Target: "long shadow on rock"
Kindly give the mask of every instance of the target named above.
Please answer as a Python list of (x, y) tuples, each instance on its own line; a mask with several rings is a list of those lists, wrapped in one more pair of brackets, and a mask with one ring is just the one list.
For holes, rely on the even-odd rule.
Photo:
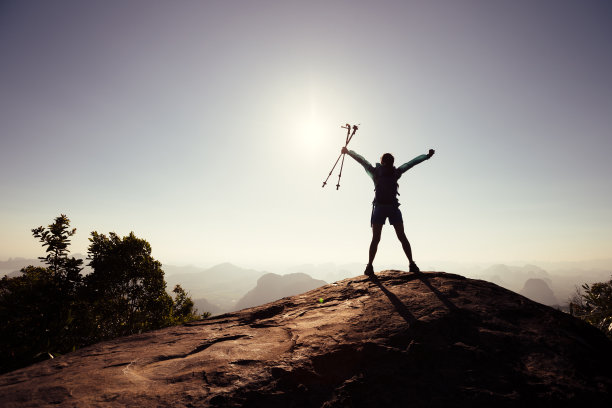
[(419, 272), (414, 274), (415, 278), (421, 281), (424, 285), (428, 287), (435, 296), (451, 311), (457, 311), (460, 309), (438, 290), (434, 287), (433, 287), (429, 281), (429, 276)]
[(414, 326), (418, 321), (415, 317), (404, 304), (395, 294), (385, 287), (376, 275), (372, 275), (368, 277), (388, 298), (402, 318), (407, 322), (410, 327)]

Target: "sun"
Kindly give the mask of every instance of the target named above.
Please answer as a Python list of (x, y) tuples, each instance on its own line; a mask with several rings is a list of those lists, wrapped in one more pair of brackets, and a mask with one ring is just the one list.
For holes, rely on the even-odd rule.
[(328, 124), (316, 115), (312, 114), (296, 124), (297, 138), (301, 147), (313, 151), (317, 151), (323, 148), (329, 133)]
[(304, 97), (296, 104), (292, 106), (291, 114), (287, 116), (292, 118), (291, 124), (294, 133), (296, 145), (300, 149), (308, 153), (320, 153), (325, 150), (333, 148), (335, 139), (339, 145), (338, 131), (340, 123), (332, 117), (337, 110), (326, 102), (327, 98), (321, 96), (319, 90), (316, 86), (312, 85), (302, 93)]

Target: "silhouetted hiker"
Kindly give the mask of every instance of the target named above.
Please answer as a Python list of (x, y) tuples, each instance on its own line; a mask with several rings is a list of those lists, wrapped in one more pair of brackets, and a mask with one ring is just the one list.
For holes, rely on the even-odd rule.
[(435, 150), (430, 149), (428, 154), (421, 155), (404, 164), (397, 168), (393, 167), (394, 157), (389, 153), (385, 153), (381, 158), (381, 162), (373, 166), (364, 158), (355, 152), (343, 146), (342, 153), (348, 154), (364, 167), (365, 171), (373, 179), (375, 186), (375, 195), (371, 217), (372, 239), (369, 250), (369, 261), (364, 273), (371, 276), (374, 272), (372, 263), (375, 257), (383, 226), (388, 218), (390, 223), (395, 229), (398, 238), (409, 261), (409, 272), (420, 272), (413, 259), (410, 244), (405, 234), (402, 216), (397, 198), (398, 192), (398, 180), (402, 174), (414, 166), (434, 156)]

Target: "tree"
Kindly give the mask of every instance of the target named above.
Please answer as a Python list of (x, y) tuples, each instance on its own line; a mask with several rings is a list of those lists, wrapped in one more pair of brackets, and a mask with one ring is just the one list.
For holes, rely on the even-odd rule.
[(56, 351), (57, 325), (59, 321), (55, 304), (57, 300), (56, 286), (53, 281), (53, 277), (47, 268), (29, 266), (22, 269), (22, 275), (12, 278), (3, 277), (0, 284), (0, 371), (4, 372), (37, 361), (48, 358), (49, 354)]
[(56, 218), (53, 224), (48, 225), (48, 229), (41, 226), (32, 230), (34, 237), (38, 238), (44, 247), (46, 247), (47, 256), (38, 258), (47, 264), (49, 269), (55, 274), (69, 281), (75, 282), (80, 282), (80, 273), (82, 269), (83, 260), (68, 257), (70, 241), (70, 237), (76, 233), (76, 228), (70, 229), (70, 221), (66, 215), (62, 214)]
[(40, 258), (47, 264), (47, 268), (30, 266), (21, 269), (22, 275), (11, 278), (4, 277), (0, 283), (0, 370), (4, 371), (70, 351), (88, 343), (87, 332), (88, 324), (82, 312), (85, 308), (82, 302), (81, 293), (83, 287), (80, 273), (82, 269), (82, 260), (68, 257), (69, 237), (75, 234), (76, 229), (70, 229), (70, 220), (63, 214), (46, 228), (41, 226), (32, 230), (33, 235), (41, 241), (46, 248), (47, 256)]
[(588, 322), (603, 331), (606, 335), (612, 339), (612, 280), (605, 282), (599, 282), (591, 285), (583, 283), (582, 288), (585, 292), (578, 289), (576, 293), (572, 298), (570, 304), (570, 313)]
[[(172, 311), (173, 324), (179, 324), (184, 323), (198, 319), (197, 311), (194, 307), (194, 303), (181, 286), (177, 284), (172, 291), (175, 295)], [(207, 317), (210, 315), (203, 314), (202, 317)]]
[(112, 232), (107, 236), (93, 231), (91, 235), (88, 256), (93, 272), (86, 277), (87, 286), (93, 305), (93, 317), (100, 338), (106, 339), (164, 327), (171, 324), (173, 300), (166, 292), (166, 284), (161, 264), (152, 257), (150, 244), (146, 240), (137, 238), (133, 232), (122, 238)]
[(85, 277), (81, 275), (83, 261), (69, 256), (70, 237), (75, 234), (76, 229), (70, 229), (70, 220), (63, 214), (47, 227), (39, 227), (32, 230), (34, 237), (39, 239), (46, 251), (46, 256), (41, 258), (48, 267), (29, 266), (22, 269), (22, 275), (11, 278), (5, 277), (0, 280), (0, 372), (8, 371), (91, 344), (97, 341), (187, 322), (198, 318), (192, 301), (184, 290), (178, 285), (174, 288), (175, 300), (166, 292), (166, 284), (161, 264), (152, 257), (150, 244), (146, 240), (137, 238), (134, 234), (121, 238), (114, 233), (107, 235), (91, 232), (89, 258), (93, 272)]

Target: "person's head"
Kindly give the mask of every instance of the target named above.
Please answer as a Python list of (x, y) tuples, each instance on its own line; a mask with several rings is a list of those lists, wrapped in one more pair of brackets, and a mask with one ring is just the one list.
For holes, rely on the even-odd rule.
[(394, 163), (394, 159), (393, 155), (389, 153), (384, 153), (386, 154), (383, 154), (380, 161), (383, 166), (388, 166), (392, 167)]

